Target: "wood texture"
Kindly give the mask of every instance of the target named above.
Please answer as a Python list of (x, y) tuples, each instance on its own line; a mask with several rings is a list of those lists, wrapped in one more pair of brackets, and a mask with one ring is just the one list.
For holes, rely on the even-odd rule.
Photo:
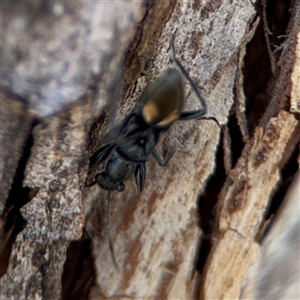
[[(299, 146), (298, 88), (299, 66), (299, 3), (275, 7), (281, 14), (268, 15), (271, 4), (255, 5), (250, 1), (163, 1), (59, 2), (1, 3), (4, 28), (1, 32), (1, 39), (7, 41), (2, 45), (1, 88), (1, 146), (5, 155), (1, 156), (0, 295), (1, 299), (160, 299), (235, 299), (242, 297), (249, 269), (259, 258), (260, 245), (257, 240), (266, 222), (265, 218), (275, 193), (280, 189), (287, 163), (297, 165), (296, 157)], [(174, 67), (171, 48), (173, 42), (177, 57), (207, 101), (208, 113), (202, 120), (177, 121), (158, 143), (157, 150), (166, 160), (174, 148), (175, 153), (165, 167), (160, 167), (151, 156), (148, 161), (145, 188), (139, 193), (132, 178), (125, 182), (126, 191), (109, 193), (96, 186), (84, 186), (96, 173), (88, 173), (89, 156), (103, 143), (102, 137), (134, 109), (138, 97), (151, 81), (168, 67)], [(279, 15), (284, 17), (284, 9), (291, 12), (285, 26), (286, 38), (275, 52), (269, 33), (268, 22)], [(185, 110), (195, 109), (200, 104), (187, 82), (185, 88)], [(106, 203), (110, 199), (110, 218), (109, 231), (113, 244), (117, 266), (113, 262), (107, 239)], [(207, 210), (213, 227), (204, 232), (199, 224), (203, 217), (204, 197), (207, 205), (216, 208)], [(207, 239), (212, 247), (205, 260), (201, 250)], [(296, 171), (288, 171), (291, 178)], [(11, 191), (23, 191), (27, 193), (11, 193)], [(273, 32), (276, 37), (283, 33)]]
[[(162, 24), (161, 32), (152, 59), (153, 68), (144, 70), (146, 76), (140, 78), (135, 88), (138, 92), (145, 87), (145, 83), (152, 79), (167, 67), (172, 65), (171, 45), (173, 37), (178, 58), (187, 69), (190, 75), (207, 100), (208, 112), (207, 118), (214, 117), (219, 124), (214, 120), (195, 120), (187, 122), (177, 122), (162, 139), (158, 149), (166, 159), (171, 149), (175, 148), (176, 152), (165, 168), (159, 167), (151, 157), (147, 165), (147, 174), (145, 188), (139, 195), (133, 180), (128, 180), (126, 190), (121, 193), (113, 192), (111, 196), (110, 234), (113, 242), (118, 269), (114, 267), (105, 230), (98, 230), (105, 227), (105, 203), (108, 194), (95, 186), (88, 194), (92, 201), (98, 200), (103, 206), (92, 205), (89, 210), (87, 206), (87, 230), (93, 237), (97, 287), (92, 295), (93, 300), (103, 297), (153, 298), (166, 299), (191, 299), (195, 291), (197, 277), (194, 269), (197, 250), (201, 243), (201, 232), (197, 223), (197, 197), (205, 188), (205, 183), (213, 172), (215, 167), (214, 157), (220, 140), (220, 125), (226, 123), (228, 114), (233, 102), (233, 95), (236, 72), (236, 54), (254, 14), (253, 6), (249, 3), (237, 3), (228, 7), (226, 2), (207, 3), (196, 7), (190, 2), (179, 2), (171, 6), (173, 11), (166, 24)], [(195, 96), (188, 85), (186, 85), (186, 109), (195, 108), (197, 104)], [(146, 25), (148, 20), (152, 21), (151, 14), (145, 20)], [(130, 103), (130, 97), (125, 105)], [(123, 105), (121, 112), (125, 110)]]
[[(62, 275), (69, 242), (81, 238), (84, 221), (82, 190), (84, 186), (88, 165), (88, 137), (93, 121), (100, 113), (104, 106), (115, 94), (111, 92), (115, 81), (119, 78), (121, 61), (125, 47), (134, 33), (134, 22), (138, 21), (143, 10), (142, 3), (138, 4), (131, 2), (96, 2), (56, 2), (1, 3), (1, 16), (4, 26), (1, 32), (1, 40), (6, 41), (2, 48), (1, 65), (1, 87), (4, 94), (9, 94), (12, 99), (1, 97), (1, 109), (7, 111), (17, 99), (23, 107), (23, 111), (17, 116), (19, 124), (23, 119), (35, 119), (36, 126), (31, 129), (32, 146), (27, 150), (30, 154), (21, 175), (24, 179), (15, 189), (34, 191), (33, 196), (16, 193), (5, 202), (1, 213), (3, 220), (9, 220), (6, 224), (1, 222), (1, 254), (10, 251), (8, 266), (0, 280), (1, 299), (59, 299), (62, 292)], [(19, 141), (16, 135), (27, 138), (30, 127), (26, 122), (22, 128), (14, 127), (9, 134), (16, 137), (16, 143), (9, 143), (6, 137), (1, 139), (6, 143), (1, 145), (7, 153), (11, 153), (10, 159), (15, 159), (13, 153), (18, 152), (22, 156), (24, 140)], [(26, 223), (20, 233), (11, 234), (13, 228), (17, 226), (16, 216), (20, 214)], [(1, 128), (17, 123), (12, 116), (2, 120)], [(10, 183), (13, 177), (5, 164), (2, 173), (10, 175)], [(7, 155), (1, 157), (2, 163), (8, 159)], [(7, 195), (11, 186), (5, 185)]]

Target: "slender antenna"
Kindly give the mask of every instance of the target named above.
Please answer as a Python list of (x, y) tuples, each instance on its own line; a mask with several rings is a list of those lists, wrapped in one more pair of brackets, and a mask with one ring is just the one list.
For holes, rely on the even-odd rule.
[(207, 110), (207, 106), (205, 101), (198, 90), (193, 81), (190, 77), (188, 73), (183, 66), (176, 57), (174, 45), (175, 34), (175, 32), (172, 40), (172, 44), (173, 58), (175, 62), (185, 77), (188, 81), (195, 93), (201, 104), (202, 108), (202, 109), (195, 111), (191, 111), (183, 112), (180, 117), (179, 119), (181, 120), (186, 119), (191, 119), (198, 118), (206, 114)]
[(119, 270), (116, 260), (114, 252), (113, 244), (111, 239), (110, 232), (110, 224), (109, 220), (110, 212), (110, 207), (111, 191), (108, 191), (107, 195), (106, 210), (106, 228), (107, 238), (111, 255), (113, 263), (115, 267), (115, 268)]

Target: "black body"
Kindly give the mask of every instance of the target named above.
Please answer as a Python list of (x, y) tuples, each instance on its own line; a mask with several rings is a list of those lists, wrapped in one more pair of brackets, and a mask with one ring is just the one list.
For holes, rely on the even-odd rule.
[(107, 143), (93, 154), (90, 160), (90, 169), (98, 165), (108, 159), (105, 170), (95, 176), (95, 181), (103, 188), (107, 190), (114, 190), (123, 191), (125, 188), (124, 181), (134, 175), (138, 190), (142, 191), (145, 182), (146, 168), (145, 164), (149, 155), (152, 154), (161, 166), (165, 164), (155, 149), (155, 146), (160, 136), (177, 120), (181, 120), (199, 118), (206, 114), (206, 104), (186, 71), (174, 55), (174, 60), (191, 85), (199, 100), (202, 108), (196, 111), (182, 112), (184, 97), (184, 91), (181, 73), (176, 69), (168, 69), (162, 75), (155, 79), (143, 93), (138, 101), (135, 111), (131, 114), (118, 126), (112, 129), (108, 136), (114, 136), (116, 140), (111, 143)]

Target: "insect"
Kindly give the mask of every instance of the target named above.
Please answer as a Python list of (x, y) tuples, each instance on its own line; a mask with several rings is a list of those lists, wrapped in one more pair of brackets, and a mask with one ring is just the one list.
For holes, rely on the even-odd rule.
[[(205, 101), (195, 86), (192, 80), (185, 69), (175, 56), (174, 46), (172, 46), (173, 54), (173, 58), (180, 71), (175, 68), (170, 68), (165, 71), (149, 85), (138, 100), (135, 110), (118, 125), (114, 128), (108, 134), (107, 142), (90, 157), (90, 170), (107, 160), (104, 171), (95, 175), (95, 180), (91, 185), (97, 183), (101, 187), (109, 191), (117, 190), (124, 191), (125, 187), (124, 182), (134, 174), (137, 190), (142, 191), (145, 183), (146, 173), (146, 162), (150, 153), (160, 165), (164, 167), (165, 163), (160, 156), (155, 147), (161, 135), (165, 133), (175, 121), (200, 118), (206, 114), (207, 108)], [(182, 73), (190, 84), (201, 104), (201, 108), (194, 111), (187, 111), (183, 112), (184, 94), (184, 87)], [(111, 141), (108, 140), (113, 137)]]

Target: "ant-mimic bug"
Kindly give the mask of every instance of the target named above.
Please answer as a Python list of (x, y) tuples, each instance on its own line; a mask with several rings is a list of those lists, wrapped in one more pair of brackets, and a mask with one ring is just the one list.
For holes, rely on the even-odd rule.
[[(181, 120), (198, 119), (205, 115), (207, 111), (207, 106), (203, 98), (185, 69), (175, 56), (174, 46), (172, 44), (173, 58), (180, 71), (174, 68), (167, 69), (147, 87), (138, 100), (135, 110), (122, 122), (111, 130), (104, 140), (110, 141), (105, 144), (91, 156), (89, 169), (92, 170), (107, 160), (104, 171), (95, 175), (95, 180), (89, 186), (98, 183), (99, 186), (108, 191), (108, 195), (106, 211), (106, 218), (108, 242), (114, 265), (118, 269), (114, 253), (113, 246), (109, 233), (109, 213), (110, 191), (116, 190), (121, 191), (125, 191), (125, 181), (134, 175), (135, 180), (138, 190), (142, 191), (145, 183), (146, 171), (146, 160), (151, 153), (160, 166), (167, 164), (162, 159), (156, 150), (155, 147), (161, 135), (167, 131), (176, 120)], [(184, 85), (181, 72), (188, 81), (200, 102), (201, 106), (199, 110), (183, 112), (184, 94)]]
[[(114, 136), (116, 139), (104, 145), (93, 154), (90, 159), (90, 170), (107, 160), (105, 170), (95, 175), (95, 180), (91, 185), (98, 183), (99, 186), (107, 190), (112, 190), (125, 191), (125, 181), (134, 175), (135, 180), (138, 190), (142, 191), (144, 186), (146, 174), (146, 160), (151, 153), (160, 166), (164, 166), (165, 164), (158, 153), (155, 148), (160, 136), (167, 131), (176, 120), (180, 120), (197, 119), (206, 114), (207, 108), (205, 101), (197, 89), (195, 85), (185, 69), (175, 56), (174, 46), (172, 44), (173, 58), (180, 70), (173, 68), (168, 69), (165, 71), (149, 85), (139, 99), (135, 111), (128, 116), (122, 123), (112, 129), (108, 136)], [(200, 110), (182, 112), (184, 100), (184, 90), (181, 72), (188, 81), (198, 98), (202, 107)]]

